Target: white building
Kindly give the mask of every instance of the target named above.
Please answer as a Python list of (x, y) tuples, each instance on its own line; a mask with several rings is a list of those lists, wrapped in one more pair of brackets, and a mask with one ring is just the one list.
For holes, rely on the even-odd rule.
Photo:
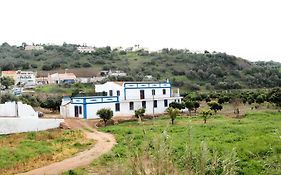
[(44, 50), (44, 47), (40, 45), (27, 45), (23, 48), (26, 50)]
[(38, 118), (38, 114), (30, 105), (24, 104), (20, 102), (16, 103), (17, 102), (7, 102), (4, 104), (0, 104), (0, 135), (3, 134), (7, 134), (34, 131), (45, 130), (59, 127), (60, 123), (64, 121), (63, 119), (44, 119)]
[(18, 70), (16, 73), (16, 79), (15, 84), (21, 84), (25, 86), (26, 87), (34, 87), (36, 84), (36, 73), (35, 73), (31, 71), (24, 71)]
[(128, 75), (124, 72), (118, 70), (114, 71), (109, 70), (108, 75), (109, 76), (113, 76), (117, 77), (120, 76), (118, 77), (126, 76)]
[(95, 89), (97, 93), (98, 92), (106, 92), (107, 96), (78, 97), (67, 97), (63, 98), (61, 106), (61, 115), (64, 117), (77, 117), (86, 119), (99, 118), (96, 114), (99, 109), (104, 108), (109, 108), (114, 111), (114, 116), (130, 116), (134, 115), (134, 111), (141, 108), (145, 108), (146, 110), (145, 114), (149, 115), (165, 113), (164, 112), (171, 102), (181, 102), (181, 98), (183, 98), (179, 96), (179, 89), (175, 94), (172, 90), (172, 85), (168, 82), (108, 82), (101, 85), (96, 85)]
[(48, 75), (48, 83), (51, 84), (55, 84), (72, 83), (76, 82), (76, 78), (75, 74), (71, 73), (65, 73), (61, 74), (57, 73), (53, 73), (55, 74)]
[(91, 53), (96, 51), (96, 48), (91, 46), (79, 46), (81, 47), (77, 47), (77, 50), (81, 53)]

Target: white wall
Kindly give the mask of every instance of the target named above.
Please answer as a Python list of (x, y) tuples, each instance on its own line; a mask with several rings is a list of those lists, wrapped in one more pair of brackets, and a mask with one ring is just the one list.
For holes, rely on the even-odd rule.
[(123, 87), (120, 85), (113, 82), (107, 82), (107, 83), (100, 85), (95, 85), (95, 91), (98, 92), (103, 92), (103, 91), (107, 92), (107, 96), (111, 95), (109, 93), (110, 90), (113, 90), (113, 96), (117, 96), (117, 90), (121, 91), (120, 92), (120, 94), (119, 98), (121, 99), (125, 98), (122, 96), (124, 96)]
[[(170, 97), (170, 88), (145, 88), (143, 89), (126, 89), (126, 100), (134, 99), (132, 100), (140, 99), (140, 90), (144, 90), (145, 95), (145, 99), (152, 99), (153, 97), (152, 93), (152, 89), (156, 90), (155, 91), (154, 99), (155, 98), (166, 98)], [(166, 89), (166, 94), (163, 94), (163, 89)]]
[(24, 104), (20, 102), (18, 102), (17, 106), (15, 102), (7, 102), (4, 104), (0, 104), (0, 117), (16, 117), (18, 111), (18, 117), (23, 118), (38, 118), (38, 113), (29, 105)]
[[(130, 110), (129, 106), (130, 100), (126, 101), (120, 102), (120, 111), (115, 111), (115, 103), (105, 103), (87, 104), (87, 119), (99, 118), (96, 114), (99, 109), (104, 108), (109, 108), (114, 112), (113, 116), (127, 116), (134, 115), (134, 111), (138, 109), (142, 108), (142, 101), (146, 101), (146, 110), (145, 114), (149, 115), (153, 115), (153, 100), (151, 99), (148, 99), (144, 100), (134, 100), (134, 109)], [(84, 109), (83, 108), (84, 106), (81, 104), (67, 104), (69, 105), (61, 106), (61, 116), (66, 117), (73, 117), (75, 116), (74, 111), (74, 106), (80, 106), (82, 107), (82, 114), (79, 114), (79, 118), (83, 118)], [(156, 97), (157, 103), (157, 108), (154, 108), (154, 114), (158, 114), (164, 113), (166, 109), (172, 101), (173, 103), (175, 99), (178, 101), (179, 98), (171, 98), (167, 98), (168, 102), (168, 106), (166, 108), (164, 105), (164, 99), (157, 99)]]
[(64, 121), (63, 119), (44, 119), (24, 118), (13, 118), (9, 117), (1, 118), (0, 116), (0, 135), (2, 134), (6, 134), (23, 132), (38, 131), (50, 129), (59, 127), (60, 123)]
[(0, 104), (0, 116), (5, 117), (15, 117), (16, 115), (16, 111), (15, 102), (7, 102), (4, 104)]

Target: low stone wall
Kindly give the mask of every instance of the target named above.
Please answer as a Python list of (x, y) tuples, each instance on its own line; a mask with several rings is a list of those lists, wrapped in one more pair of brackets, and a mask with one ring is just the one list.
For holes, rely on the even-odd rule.
[(18, 133), (23, 132), (38, 131), (50, 129), (59, 127), (60, 123), (65, 121), (62, 119), (42, 119), (26, 118), (6, 117), (1, 118), (0, 116), (0, 135), (3, 134)]

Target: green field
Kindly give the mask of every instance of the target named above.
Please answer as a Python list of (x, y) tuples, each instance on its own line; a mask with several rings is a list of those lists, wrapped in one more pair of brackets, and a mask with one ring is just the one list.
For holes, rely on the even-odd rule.
[[(224, 174), (224, 168), (233, 168), (236, 174), (281, 174), (281, 114), (272, 112), (257, 112), (246, 114), (245, 118), (241, 119), (226, 118), (221, 116), (214, 117), (208, 120), (207, 124), (203, 124), (202, 118), (198, 117), (191, 118), (185, 117), (177, 117), (175, 125), (171, 125), (168, 117), (163, 117), (153, 120), (148, 120), (141, 124), (137, 122), (129, 122), (103, 128), (99, 130), (113, 133), (117, 139), (118, 143), (110, 153), (93, 162), (90, 168), (84, 169), (79, 169), (77, 174), (97, 173), (104, 174), (129, 174), (135, 171), (139, 167), (141, 162), (147, 162), (152, 161), (172, 167), (177, 170), (172, 171), (169, 169), (163, 174), (186, 174), (187, 163), (192, 162), (193, 172), (205, 174)], [(191, 147), (193, 155), (189, 162), (186, 161), (186, 150), (190, 153)], [(205, 172), (200, 172), (200, 168), (203, 158), (205, 164), (203, 168)], [(212, 171), (214, 160), (219, 165)], [(160, 141), (164, 134), (167, 139), (164, 143)], [(139, 159), (144, 155), (152, 158)]]
[(0, 174), (13, 174), (33, 169), (49, 164), (53, 162), (59, 161), (71, 156), (76, 153), (85, 149), (92, 145), (94, 143), (86, 139), (82, 131), (77, 130), (73, 131), (55, 129), (55, 130), (44, 131), (5, 135), (0, 136)]

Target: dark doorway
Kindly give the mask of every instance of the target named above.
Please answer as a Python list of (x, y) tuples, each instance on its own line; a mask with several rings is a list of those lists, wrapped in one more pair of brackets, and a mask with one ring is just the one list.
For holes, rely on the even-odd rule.
[(75, 117), (79, 117), (79, 107), (78, 106), (74, 106), (74, 109)]

